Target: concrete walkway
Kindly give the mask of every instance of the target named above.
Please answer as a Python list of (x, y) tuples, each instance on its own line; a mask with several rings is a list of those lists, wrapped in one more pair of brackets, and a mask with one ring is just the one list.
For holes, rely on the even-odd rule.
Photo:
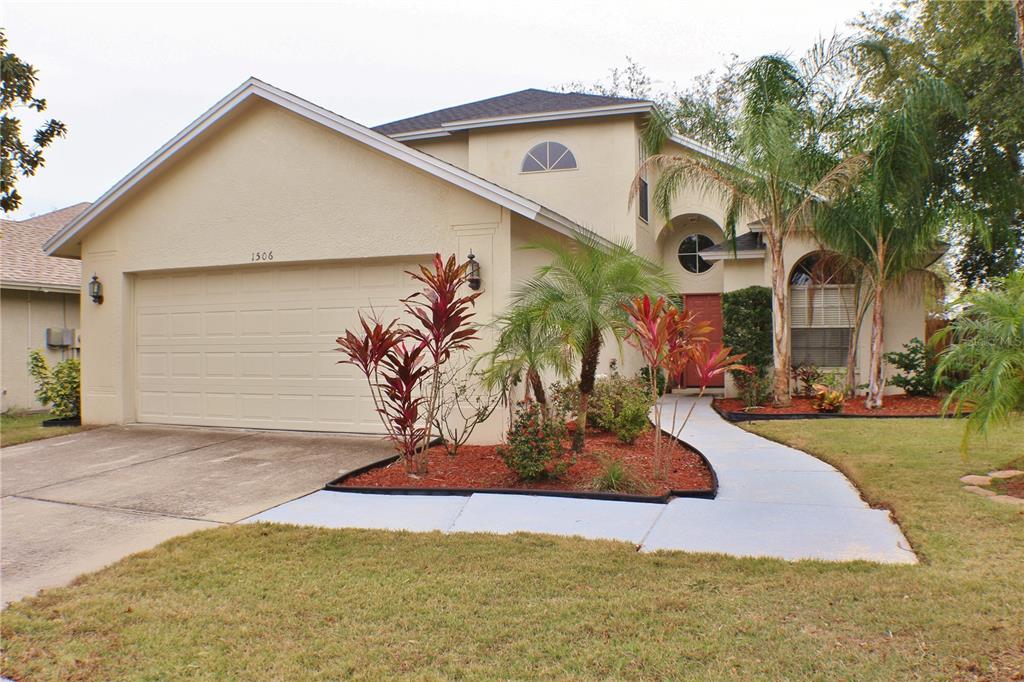
[[(321, 491), (253, 516), (248, 521), (284, 522), (336, 528), (351, 527), (419, 531), (512, 533), (532, 532), (631, 542), (641, 551), (678, 550), (788, 559), (865, 560), (887, 563), (916, 563), (916, 557), (886, 511), (869, 508), (849, 481), (833, 467), (805, 453), (756, 436), (721, 419), (710, 407), (710, 399), (701, 399), (680, 437), (707, 456), (719, 479), (719, 494), (715, 500), (680, 498), (661, 504), (531, 496), (480, 494), (462, 497), (452, 496), (364, 494)], [(662, 404), (666, 432), (675, 430), (671, 422), (674, 412), (681, 421), (695, 398), (670, 396)]]

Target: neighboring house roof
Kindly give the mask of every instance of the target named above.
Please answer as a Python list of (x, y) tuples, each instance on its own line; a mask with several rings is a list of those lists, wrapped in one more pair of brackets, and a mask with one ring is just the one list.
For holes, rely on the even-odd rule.
[[(591, 231), (543, 205), (460, 168), (352, 121), (290, 93), (253, 78), (249, 78), (123, 178), (80, 215), (53, 236), (44, 246), (47, 254), (54, 254), (68, 244), (91, 223), (109, 210), (147, 176), (199, 137), (209, 128), (250, 98), (258, 97), (288, 110), (473, 193), (567, 236)], [(69, 256), (79, 256), (73, 246), (62, 253)], [(608, 241), (596, 236), (603, 244)]]
[(0, 263), (0, 283), (5, 288), (44, 290), (79, 291), (81, 284), (81, 264), (78, 260), (48, 256), (43, 251), (43, 244), (58, 231), (83, 212), (91, 204), (83, 202), (59, 210), (19, 221), (5, 220), (0, 221), (0, 237), (2, 244)]
[(700, 256), (706, 260), (722, 260), (734, 258), (763, 258), (767, 250), (760, 234), (756, 232), (748, 232), (737, 236), (732, 243), (726, 241), (700, 250)]
[(648, 112), (653, 105), (649, 100), (579, 93), (565, 93), (534, 89), (520, 91), (446, 108), (376, 126), (373, 130), (386, 135), (410, 139), (428, 131), (444, 136), (452, 131), (488, 125), (531, 122), (538, 120), (572, 118), (591, 116)]

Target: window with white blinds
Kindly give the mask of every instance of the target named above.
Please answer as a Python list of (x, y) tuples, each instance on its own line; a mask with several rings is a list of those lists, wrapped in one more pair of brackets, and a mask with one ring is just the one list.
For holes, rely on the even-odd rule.
[(791, 340), (792, 365), (815, 365), (819, 367), (840, 367), (845, 366), (852, 335), (853, 320), (855, 315), (856, 293), (853, 285), (813, 285), (807, 286), (795, 285), (790, 288)]
[(852, 327), (855, 310), (855, 288), (851, 285), (821, 285), (819, 286), (792, 286), (790, 299), (791, 323), (792, 328), (803, 327)]

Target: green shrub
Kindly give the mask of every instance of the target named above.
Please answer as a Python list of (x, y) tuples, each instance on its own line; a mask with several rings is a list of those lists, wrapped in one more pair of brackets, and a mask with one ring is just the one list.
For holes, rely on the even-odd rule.
[(507, 434), (507, 443), (498, 448), (498, 452), (505, 464), (523, 480), (536, 480), (558, 473), (548, 468), (563, 452), (562, 443), (563, 428), (556, 420), (545, 419), (538, 402), (519, 403), (513, 422)]
[(740, 397), (747, 408), (763, 405), (772, 397), (772, 382), (771, 377), (767, 370), (763, 368), (750, 373), (737, 372), (733, 375)]
[(634, 444), (638, 437), (647, 431), (650, 425), (649, 417), (650, 407), (649, 400), (640, 401), (631, 399), (624, 403), (615, 421), (614, 432), (621, 443)]
[(753, 286), (724, 293), (722, 297), (723, 331), (723, 345), (731, 348), (733, 353), (745, 353), (744, 363), (761, 369), (773, 366), (771, 307), (772, 309), (771, 291), (768, 287)]
[(563, 424), (574, 418), (578, 412), (579, 396), (578, 384), (571, 382), (556, 382), (550, 388), (547, 394), (549, 414), (553, 420)]
[(80, 363), (78, 359), (72, 358), (61, 361), (51, 371), (43, 354), (37, 350), (32, 350), (29, 355), (28, 365), (30, 374), (36, 381), (37, 385), (35, 395), (40, 404), (50, 407), (52, 415), (58, 419), (72, 419), (80, 416)]
[[(657, 393), (660, 396), (665, 394), (667, 386), (667, 378), (664, 370), (659, 368), (656, 380)], [(651, 369), (647, 365), (641, 368), (639, 374), (639, 378), (645, 386), (650, 386), (651, 382)]]
[(812, 364), (810, 365), (800, 365), (792, 368), (792, 377), (795, 383), (794, 390), (799, 391), (804, 397), (812, 397), (814, 394), (814, 385), (820, 383), (824, 375), (823, 371), (816, 366)]
[(600, 466), (600, 472), (592, 481), (591, 486), (594, 490), (634, 494), (646, 493), (649, 487), (646, 482), (628, 467), (621, 459), (612, 457), (602, 454), (597, 454)]
[(938, 355), (934, 349), (915, 337), (903, 346), (904, 352), (889, 352), (884, 354), (885, 362), (902, 372), (888, 380), (888, 384), (901, 388), (909, 395), (916, 396), (930, 396), (935, 394), (937, 388), (949, 389), (956, 385), (954, 381), (936, 387), (935, 370)]
[(640, 407), (631, 407), (631, 409), (642, 409), (645, 417), (653, 404), (649, 386), (637, 378), (631, 379), (616, 375), (597, 380), (590, 398), (588, 413), (588, 425), (608, 431), (616, 431), (620, 417), (627, 405)]

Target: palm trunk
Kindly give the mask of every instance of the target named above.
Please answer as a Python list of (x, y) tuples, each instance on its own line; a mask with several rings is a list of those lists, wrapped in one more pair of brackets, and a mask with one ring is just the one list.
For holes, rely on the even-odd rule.
[(527, 378), (530, 390), (532, 388), (533, 395), (540, 406), (545, 420), (548, 415), (548, 410), (545, 391), (541, 377), (535, 368), (531, 367), (527, 371)]
[(866, 407), (870, 409), (880, 408), (883, 404), (884, 379), (882, 364), (882, 358), (884, 350), (884, 284), (876, 281), (873, 302), (871, 340), (869, 367), (869, 384), (866, 402)]
[(773, 390), (773, 401), (776, 406), (787, 406), (791, 404), (790, 380), (791, 366), (789, 313), (788, 304), (788, 284), (784, 265), (781, 239), (766, 233), (771, 253), (772, 283), (772, 305), (774, 373)]
[(588, 343), (582, 358), (579, 388), (580, 395), (576, 427), (573, 439), (573, 450), (578, 453), (582, 451), (585, 441), (585, 432), (589, 402), (589, 399), (594, 387), (597, 366), (602, 341), (599, 329), (593, 329)]

